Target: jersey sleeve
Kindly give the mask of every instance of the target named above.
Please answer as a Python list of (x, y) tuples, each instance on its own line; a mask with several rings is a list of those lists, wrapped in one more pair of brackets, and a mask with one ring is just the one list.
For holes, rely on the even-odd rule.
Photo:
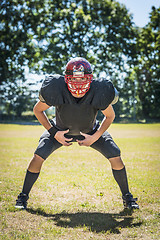
[(40, 88), (39, 95), (39, 100), (44, 103), (46, 103), (46, 102), (42, 95), (41, 90)]
[(63, 103), (63, 94), (62, 92), (63, 88), (62, 90), (64, 83), (65, 85), (63, 77), (59, 75), (51, 76), (46, 77), (42, 84), (42, 86), (39, 92), (39, 100), (44, 103), (45, 103), (50, 106), (54, 106), (59, 105)]
[(115, 104), (118, 100), (118, 92), (114, 86), (113, 86), (112, 82), (104, 79), (104, 80), (95, 81), (94, 86), (93, 86), (95, 90), (94, 89), (95, 95), (93, 99), (93, 103), (95, 107), (96, 106), (98, 110), (104, 110), (111, 104)]
[(119, 98), (119, 93), (115, 87), (114, 88), (115, 93), (113, 101), (112, 100), (111, 105), (113, 105), (117, 103)]

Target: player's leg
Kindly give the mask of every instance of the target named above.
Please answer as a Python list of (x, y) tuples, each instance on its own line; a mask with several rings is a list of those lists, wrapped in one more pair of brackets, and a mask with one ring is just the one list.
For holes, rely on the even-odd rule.
[(119, 148), (113, 140), (111, 136), (108, 132), (105, 132), (99, 140), (94, 143), (91, 147), (97, 150), (101, 153), (108, 159), (109, 159), (114, 177), (116, 181), (120, 188), (125, 209), (126, 208), (139, 208), (137, 202), (136, 204), (136, 199), (134, 199), (132, 195), (129, 191), (126, 169), (124, 164), (120, 156), (120, 150)]
[(38, 178), (40, 171), (41, 168), (44, 161), (45, 160), (35, 154), (31, 161), (27, 170), (26, 175), (25, 177), (23, 186), (22, 191), (18, 196), (15, 207), (21, 209), (26, 209), (27, 205), (27, 201), (29, 198), (29, 193), (33, 185), (36, 181)]
[(31, 161), (28, 167), (24, 181), (22, 191), (18, 196), (15, 207), (18, 208), (22, 209), (26, 209), (27, 205), (27, 201), (29, 198), (29, 194), (32, 188), (32, 187), (38, 178), (39, 176), (40, 171), (44, 161), (46, 160), (51, 153), (63, 145), (58, 142), (52, 137), (50, 135), (46, 130), (42, 135), (40, 139), (39, 144)]
[(109, 158), (109, 160), (111, 164), (112, 172), (115, 179), (119, 186), (122, 193), (122, 195), (124, 195), (129, 192), (129, 190), (127, 176), (126, 170), (123, 162), (120, 156), (117, 157)]

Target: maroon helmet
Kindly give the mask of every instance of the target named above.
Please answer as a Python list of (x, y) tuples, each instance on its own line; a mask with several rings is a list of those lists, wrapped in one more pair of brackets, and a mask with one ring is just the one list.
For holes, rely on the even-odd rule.
[[(72, 59), (67, 63), (65, 71), (65, 81), (67, 84), (69, 90), (72, 94), (76, 94), (78, 96), (85, 93), (89, 90), (90, 86), (91, 83), (93, 79), (92, 70), (90, 63), (84, 58), (80, 57), (77, 57)], [(81, 81), (75, 79), (77, 78), (81, 78)]]

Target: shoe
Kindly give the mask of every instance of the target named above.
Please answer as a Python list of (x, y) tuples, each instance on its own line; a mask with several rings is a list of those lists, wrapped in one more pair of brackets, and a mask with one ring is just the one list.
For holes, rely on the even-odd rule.
[(29, 196), (28, 195), (21, 192), (18, 196), (18, 199), (17, 197), (15, 208), (22, 209), (26, 209), (27, 207), (27, 201), (29, 198)]
[(139, 209), (139, 205), (136, 203), (137, 199), (138, 198), (133, 198), (133, 195), (130, 193), (128, 193), (122, 196), (124, 208), (127, 209)]

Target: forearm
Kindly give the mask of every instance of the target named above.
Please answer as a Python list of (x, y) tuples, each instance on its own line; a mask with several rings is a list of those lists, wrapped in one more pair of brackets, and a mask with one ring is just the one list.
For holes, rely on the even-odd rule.
[(52, 127), (51, 123), (49, 122), (48, 118), (45, 113), (44, 111), (38, 111), (35, 109), (33, 110), (36, 117), (41, 124), (48, 130)]
[(110, 116), (112, 117), (104, 117), (102, 123), (101, 123), (99, 128), (98, 129), (94, 134), (95, 139), (98, 140), (102, 135), (109, 127), (113, 121), (114, 120), (114, 116)]
[(94, 139), (94, 141), (97, 141), (102, 135), (109, 127), (113, 121), (115, 117), (115, 113), (113, 109), (112, 105), (109, 105), (106, 109), (102, 111), (102, 112), (104, 116), (103, 120), (98, 130), (92, 135)]
[(99, 139), (102, 135), (109, 127), (113, 121), (114, 120), (114, 116), (113, 115), (111, 116), (105, 117), (107, 116), (105, 116), (99, 128), (93, 135), (90, 135), (83, 133), (80, 134), (86, 138), (83, 140), (77, 140), (77, 141), (80, 146), (84, 145), (82, 146), (89, 146), (91, 145)]

